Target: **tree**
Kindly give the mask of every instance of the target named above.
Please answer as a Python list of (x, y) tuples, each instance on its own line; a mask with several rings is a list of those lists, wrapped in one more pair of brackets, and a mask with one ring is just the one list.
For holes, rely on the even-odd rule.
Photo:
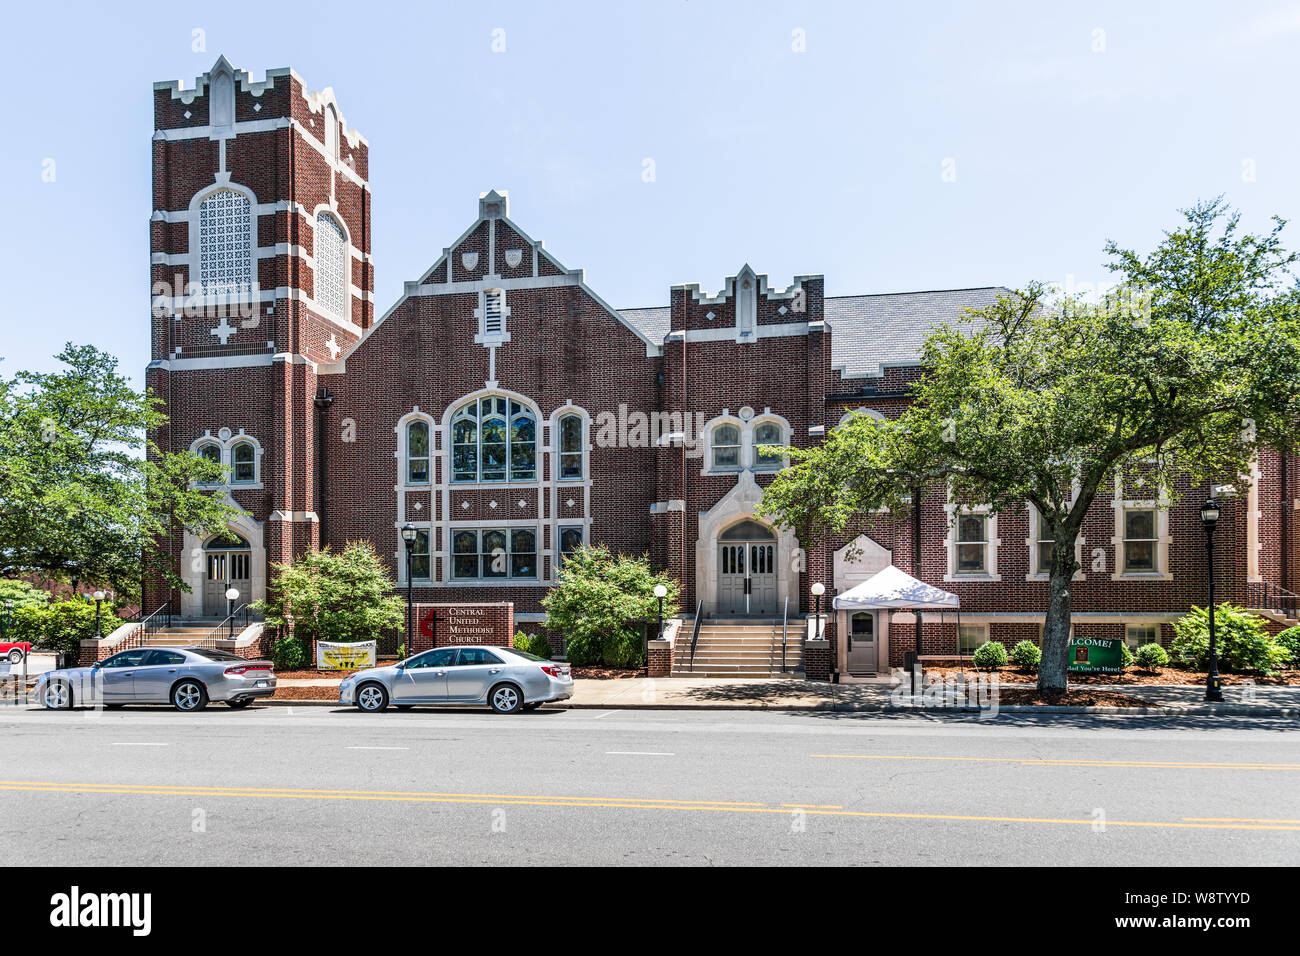
[(940, 485), (960, 504), (987, 504), (993, 513), (1032, 505), (1040, 513), (1042, 537), (1053, 542), (1038, 688), (1049, 693), (1067, 689), (1067, 644), (1071, 618), (1070, 580), (1079, 568), (1074, 547), (1085, 515), (1100, 491), (1139, 485), (1166, 504), (1174, 500), (1177, 484), (1220, 482), (1246, 490), (1251, 459), (1265, 446), (1289, 450), (1300, 407), (1300, 295), (1290, 270), (1297, 257), (1281, 246), (1282, 219), (1266, 235), (1240, 234), (1238, 215), (1216, 200), (1182, 211), (1185, 221), (1145, 257), (1108, 242), (1109, 267), (1122, 278), (1114, 292), (1097, 302), (1050, 294), (1036, 283), (966, 317), (963, 328), (940, 326), (927, 337), (911, 403), (898, 418), (880, 423), (859, 415), (832, 433), (821, 447), (790, 451), (794, 466), (777, 476), (765, 495), (762, 511), (794, 528), (805, 541), (864, 528), (871, 511), (887, 506), (896, 516), (910, 513), (913, 489)]
[(569, 660), (576, 664), (605, 664), (622, 667), (640, 665), (642, 656), (641, 633), (631, 622), (657, 620), (659, 604), (653, 593), (656, 585), (664, 585), (668, 592), (663, 605), (665, 619), (678, 613), (679, 587), (673, 578), (653, 572), (646, 557), (630, 557), (614, 553), (603, 546), (587, 546), (565, 556), (558, 584), (543, 599), (542, 603), (547, 612), (547, 629), (566, 635)]
[(108, 587), (123, 596), (138, 596), (143, 577), (155, 572), (172, 587), (184, 587), (167, 553), (167, 536), (182, 527), (206, 534), (225, 526), (228, 517), (240, 513), (196, 485), (224, 481), (222, 468), (188, 452), (169, 453), (150, 443), (147, 435), (167, 422), (156, 397), (136, 392), (118, 371), (116, 358), (93, 347), (68, 345), (57, 357), (67, 368), (53, 373), (18, 372), (11, 378), (0, 377), (0, 576), (15, 576), (35, 572), (49, 579)]
[(45, 608), (49, 602), (49, 594), (35, 587), (26, 580), (0, 580), (0, 609), (4, 609), (6, 605), (10, 605), (10, 610), (15, 610), (28, 607)]
[(393, 593), (394, 583), (387, 568), (369, 542), (349, 542), (338, 555), (327, 548), (304, 554), (291, 563), (273, 564), (273, 578), (265, 601), (255, 602), (254, 608), (264, 614), (265, 626), (272, 629), (287, 629), (291, 619), (295, 635), (300, 640), (358, 641), (378, 639), (384, 631), (402, 626), (405, 618), (405, 603)]

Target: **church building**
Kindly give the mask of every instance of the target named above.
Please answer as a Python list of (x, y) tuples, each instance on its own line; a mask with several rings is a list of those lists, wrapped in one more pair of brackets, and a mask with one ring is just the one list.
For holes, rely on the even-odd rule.
[[(493, 189), (465, 199), (466, 227), (405, 283), (399, 300), (375, 307), (368, 141), (348, 123), (331, 88), (313, 92), (292, 69), (274, 69), (257, 82), (222, 58), (191, 87), (168, 81), (154, 86), (151, 355), (146, 384), (163, 401), (169, 422), (152, 437), (166, 451), (191, 450), (226, 466), (227, 482), (213, 489), (247, 512), (217, 536), (177, 535), (172, 555), (189, 591), (147, 590), (146, 609), (168, 602), (183, 619), (221, 619), (230, 586), (250, 601), (264, 597), (270, 567), (312, 549), (365, 539), (389, 560), (403, 594), (409, 581), (404, 526), (415, 528), (409, 579), (418, 603), (511, 602), (517, 627), (535, 631), (566, 554), (587, 542), (642, 555), (680, 581), (686, 618), (662, 672), (740, 674), (804, 670), (813, 677), (884, 673), (920, 640), (925, 655), (966, 652), (986, 640), (1038, 640), (1048, 592), (1034, 510), (958, 509), (939, 487), (925, 491), (916, 518), (880, 514), (856, 541), (808, 543), (754, 515), (764, 487), (787, 462), (762, 447), (818, 444), (853, 411), (888, 419), (904, 409), (927, 331), (995, 301), (1002, 287), (846, 295), (820, 275), (799, 275), (783, 288), (747, 264), (706, 284), (667, 284), (662, 301), (637, 308), (614, 307), (584, 280), (581, 248), (552, 251), (526, 230), (528, 198)], [(1073, 591), (1076, 633), (1141, 643), (1172, 638), (1171, 622), (1205, 600), (1206, 541), (1197, 510), (1211, 488), (1185, 488), (1172, 506), (1141, 489), (1118, 489), (1086, 519)], [(1250, 495), (1223, 499), (1214, 557), (1221, 599), (1260, 609), (1280, 626), (1295, 614), (1297, 461), (1262, 456)], [(833, 597), (890, 565), (961, 598), (961, 624), (926, 613), (920, 633), (911, 612), (833, 612)], [(418, 214), (420, 189), (400, 201)], [(394, 203), (403, 184), (384, 184)]]

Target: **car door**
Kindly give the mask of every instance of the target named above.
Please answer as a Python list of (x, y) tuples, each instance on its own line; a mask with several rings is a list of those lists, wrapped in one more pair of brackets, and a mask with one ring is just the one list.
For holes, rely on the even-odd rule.
[(487, 648), (477, 647), (462, 647), (454, 665), (448, 670), (447, 683), (447, 698), (452, 701), (477, 701), (483, 699), (506, 665), (499, 657)]
[(448, 671), (456, 656), (456, 648), (448, 647), (425, 652), (411, 659), (401, 668), (391, 687), (392, 701), (400, 703), (437, 703), (446, 699)]
[(134, 677), (140, 666), (152, 651), (148, 648), (139, 648), (125, 651), (106, 659), (98, 670), (98, 676), (101, 683), (100, 692), (104, 703), (109, 704), (129, 703), (135, 700), (134, 691)]
[(161, 649), (153, 649), (145, 660), (134, 672), (134, 696), (137, 701), (155, 703), (168, 701), (171, 687), (187, 663), (185, 655), (176, 651)]

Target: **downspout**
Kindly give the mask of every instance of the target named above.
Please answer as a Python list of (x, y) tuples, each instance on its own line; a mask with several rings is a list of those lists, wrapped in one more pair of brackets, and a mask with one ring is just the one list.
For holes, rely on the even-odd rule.
[[(922, 580), (921, 507), (922, 500), (920, 487), (915, 487), (913, 491), (913, 576), (918, 580)], [(915, 612), (915, 650), (917, 658), (921, 657), (923, 646), (923, 628), (922, 611), (918, 608)]]
[(1291, 586), (1289, 565), (1290, 539), (1289, 503), (1288, 480), (1288, 454), (1284, 450), (1280, 457), (1280, 521), (1279, 584), (1283, 589), (1294, 590)]
[[(686, 533), (687, 535), (687, 499), (687, 442), (684, 435), (682, 446), (681, 461), (683, 513), (683, 532), (681, 546), (681, 564), (683, 585), (688, 577)], [(686, 319), (688, 302), (685, 288), (683, 291), (682, 383), (683, 389), (682, 403), (684, 419), (689, 410), (688, 393), (687, 352), (688, 324)], [(698, 606), (698, 591), (701, 583), (697, 580), (695, 584), (696, 590), (693, 594)]]
[(314, 401), (317, 410), (316, 433), (315, 438), (317, 453), (317, 482), (314, 505), (317, 516), (318, 532), (318, 547), (324, 547), (326, 543), (326, 516), (325, 497), (327, 484), (326, 477), (327, 460), (325, 442), (327, 410), (333, 405), (334, 397), (325, 386), (319, 386)]

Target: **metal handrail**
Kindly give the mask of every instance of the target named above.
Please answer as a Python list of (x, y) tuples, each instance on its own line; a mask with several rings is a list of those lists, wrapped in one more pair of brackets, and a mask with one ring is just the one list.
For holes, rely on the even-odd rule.
[(203, 639), (194, 646), (214, 646), (216, 641), (223, 639), (220, 635), (221, 630), (226, 629), (227, 633), (224, 639), (233, 640), (235, 635), (234, 626), (236, 618), (242, 617), (244, 626), (248, 626), (250, 608), (246, 602), (234, 610)]
[(690, 648), (690, 667), (693, 671), (694, 660), (702, 621), (702, 612), (703, 600), (701, 599), (697, 605)]
[(138, 622), (138, 626), (123, 640), (118, 650), (128, 650), (143, 646), (147, 641), (164, 628), (170, 626), (172, 621), (171, 601), (168, 600)]
[(1247, 604), (1250, 609), (1274, 611), (1292, 619), (1300, 618), (1300, 596), (1295, 593), (1270, 582), (1247, 582)]
[(787, 664), (787, 642), (789, 597), (787, 596), (784, 601), (782, 633), (782, 649), (781, 672), (786, 674)]

